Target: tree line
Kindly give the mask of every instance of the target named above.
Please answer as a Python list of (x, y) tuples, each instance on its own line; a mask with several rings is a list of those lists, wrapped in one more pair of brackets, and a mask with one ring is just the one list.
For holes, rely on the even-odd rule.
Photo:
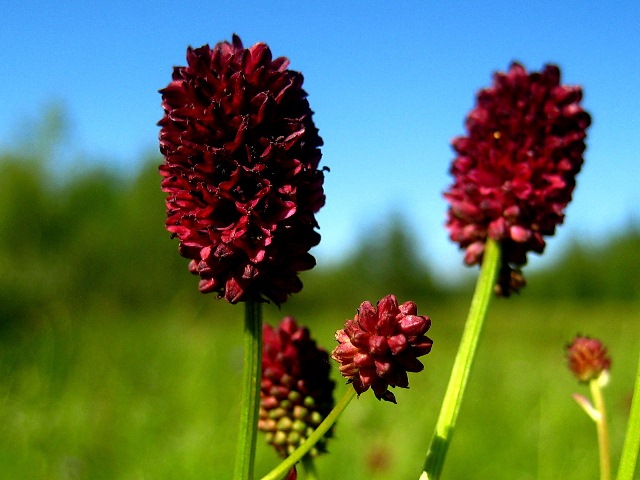
[[(177, 255), (177, 240), (171, 240), (164, 227), (165, 209), (157, 168), (162, 158), (154, 154), (140, 162), (141, 169), (125, 174), (100, 165), (55, 176), (45, 157), (32, 152), (27, 154), (0, 151), (0, 325), (19, 324), (29, 319), (79, 312), (94, 308), (117, 312), (135, 312), (165, 309), (177, 303), (203, 304), (202, 296), (197, 290), (197, 278), (187, 273), (187, 260)], [(442, 284), (420, 254), (410, 230), (400, 216), (396, 215), (386, 221), (384, 229), (362, 239), (352, 255), (329, 266), (320, 266), (302, 275), (305, 287), (297, 302), (307, 308), (319, 308), (328, 304), (353, 304), (353, 299), (371, 299), (392, 292), (405, 299), (447, 299), (471, 289), (468, 281), (450, 287)], [(529, 285), (522, 294), (533, 299), (557, 299), (634, 301), (640, 298), (636, 269), (640, 259), (640, 228), (633, 225), (597, 247), (574, 241), (565, 251), (561, 259), (545, 269), (527, 273)]]

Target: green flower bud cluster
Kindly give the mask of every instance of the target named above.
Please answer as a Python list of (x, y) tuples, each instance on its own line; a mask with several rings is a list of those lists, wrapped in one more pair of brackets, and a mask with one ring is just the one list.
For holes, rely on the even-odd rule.
[[(274, 447), (279, 454), (284, 457), (288, 456), (308, 438), (318, 425), (323, 421), (324, 417), (318, 410), (313, 397), (309, 396), (303, 397), (298, 391), (290, 391), (286, 398), (279, 401), (274, 397), (266, 397), (261, 400), (259, 429), (266, 433), (265, 437), (267, 442)], [(315, 456), (326, 451), (326, 437), (315, 445), (310, 451), (311, 456)], [(273, 408), (267, 407), (274, 404)]]

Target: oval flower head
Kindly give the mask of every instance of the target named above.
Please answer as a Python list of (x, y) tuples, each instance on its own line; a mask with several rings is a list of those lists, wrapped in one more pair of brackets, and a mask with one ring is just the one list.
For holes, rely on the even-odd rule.
[(214, 292), (230, 302), (271, 300), (279, 304), (302, 288), (297, 272), (313, 268), (315, 260), (308, 251), (320, 242), (315, 215), (324, 204), (323, 171), (319, 169), (321, 139), (314, 125), (301, 74), (287, 69), (289, 61), (283, 57), (274, 59), (267, 45), (261, 42), (247, 49), (235, 34), (231, 43), (221, 42), (214, 47), (187, 48), (187, 66), (174, 68), (172, 81), (161, 91), (164, 116), (160, 121), (160, 149), (166, 160), (160, 168), (167, 209), (166, 228), (180, 241), (179, 252), (191, 261), (188, 269), (201, 277), (199, 288), (203, 293)]
[[(262, 373), (258, 429), (266, 433), (267, 442), (272, 445), (282, 457), (286, 457), (304, 442), (307, 438), (332, 410), (334, 405), (333, 396), (334, 383), (330, 378), (330, 366), (328, 352), (317, 346), (306, 327), (299, 327), (293, 317), (285, 317), (277, 328), (263, 324), (263, 335)], [(310, 450), (310, 455), (314, 456), (325, 451), (326, 439), (330, 432)]]
[(502, 264), (496, 292), (507, 296), (525, 284), (519, 269), (526, 264), (528, 251), (542, 253), (545, 246), (544, 236), (554, 235), (556, 226), (563, 222), (565, 208), (571, 199), (576, 177), (582, 166), (586, 132), (591, 120), (580, 104), (582, 93), (581, 87), (560, 85), (560, 71), (557, 66), (547, 64), (541, 72), (528, 73), (519, 63), (512, 63), (508, 72), (495, 73), (493, 85), (478, 92), (476, 105), (466, 118), (467, 135), (453, 139), (452, 145), (456, 155), (450, 170), (455, 181), (444, 195), (449, 204), (447, 226), (451, 239), (465, 250), (465, 263), (471, 266), (481, 262), (487, 238), (492, 238), (502, 245)]
[(591, 380), (599, 378), (602, 373), (610, 371), (611, 363), (611, 359), (606, 348), (600, 340), (591, 338), (584, 336), (577, 336), (566, 348), (566, 352), (569, 369), (580, 382), (588, 383)]
[(376, 308), (368, 301), (362, 303), (353, 320), (347, 320), (343, 329), (337, 331), (335, 337), (339, 345), (332, 351), (332, 358), (338, 362), (341, 374), (348, 379), (348, 383), (352, 383), (359, 396), (371, 387), (377, 399), (396, 403), (394, 394), (388, 390), (388, 386), (405, 388), (409, 387), (407, 372), (420, 372), (425, 367), (417, 358), (431, 352), (432, 340), (424, 335), (432, 325), (428, 316), (418, 316), (416, 304), (408, 301), (399, 306), (395, 295), (388, 295), (379, 301)]

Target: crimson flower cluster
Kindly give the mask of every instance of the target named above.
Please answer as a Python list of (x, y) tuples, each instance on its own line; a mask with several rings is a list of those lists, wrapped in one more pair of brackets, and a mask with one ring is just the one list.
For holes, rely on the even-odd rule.
[(611, 359), (606, 348), (600, 340), (584, 336), (577, 336), (566, 348), (566, 352), (569, 369), (580, 382), (588, 382), (597, 378), (605, 371), (609, 371), (611, 366)]
[[(276, 329), (263, 324), (263, 347), (259, 421), (258, 429), (266, 433), (267, 442), (272, 445), (281, 456), (285, 457), (302, 444), (334, 407), (333, 395), (334, 383), (330, 378), (330, 366), (328, 352), (317, 346), (306, 327), (299, 327), (293, 317), (285, 317)], [(325, 451), (326, 436), (312, 448), (310, 454), (314, 456)]]
[(418, 358), (430, 352), (433, 341), (425, 335), (431, 324), (430, 317), (417, 315), (417, 306), (412, 302), (406, 302), (399, 306), (395, 295), (387, 295), (374, 307), (368, 300), (362, 303), (353, 320), (347, 320), (343, 329), (337, 331), (335, 337), (339, 345), (332, 351), (332, 358), (340, 364), (339, 370), (343, 376), (347, 378), (359, 395), (371, 387), (377, 399), (397, 403), (394, 394), (388, 390), (388, 386), (405, 388), (409, 387), (407, 372), (420, 372), (424, 367)]
[(466, 118), (467, 134), (454, 139), (452, 145), (456, 155), (450, 170), (455, 181), (444, 195), (449, 204), (447, 226), (451, 239), (465, 249), (465, 264), (472, 265), (481, 262), (487, 237), (496, 240), (502, 246), (502, 266), (497, 291), (507, 296), (525, 283), (518, 270), (526, 264), (528, 251), (542, 253), (545, 246), (544, 236), (554, 235), (556, 226), (563, 222), (565, 208), (571, 199), (576, 177), (582, 166), (586, 132), (591, 120), (580, 104), (582, 93), (581, 87), (561, 85), (559, 67), (547, 64), (542, 71), (529, 73), (519, 63), (512, 63), (508, 71), (495, 73), (492, 85), (478, 92), (476, 105)]
[(180, 254), (190, 259), (189, 271), (200, 276), (199, 288), (203, 293), (214, 292), (232, 303), (246, 300), (284, 302), (288, 296), (303, 288), (297, 273), (312, 268), (316, 263), (309, 250), (320, 242), (315, 215), (324, 204), (323, 171), (319, 168), (322, 140), (314, 125), (301, 74), (287, 69), (289, 62), (285, 57), (273, 59), (269, 47), (262, 42), (245, 49), (240, 39), (234, 35), (231, 43), (221, 42), (211, 48), (207, 45), (187, 50), (187, 66), (174, 68), (171, 83), (161, 91), (164, 116), (160, 121), (160, 149), (166, 161), (160, 167), (163, 191), (167, 193), (167, 228), (179, 241)]

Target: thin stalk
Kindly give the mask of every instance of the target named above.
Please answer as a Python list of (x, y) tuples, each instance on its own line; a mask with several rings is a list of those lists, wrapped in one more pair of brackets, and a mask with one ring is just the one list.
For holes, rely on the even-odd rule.
[(259, 412), (262, 348), (262, 314), (261, 303), (253, 301), (246, 301), (245, 308), (244, 346), (243, 371), (243, 390), (241, 402), (240, 427), (236, 455), (234, 473), (234, 480), (253, 480), (255, 451), (257, 434), (257, 423)]
[(607, 419), (605, 405), (602, 393), (602, 387), (600, 382), (600, 378), (590, 380), (589, 384), (595, 409), (600, 413), (595, 421), (597, 429), (600, 461), (600, 480), (611, 480), (610, 452)]
[(640, 447), (640, 360), (639, 360), (633, 397), (630, 414), (627, 427), (620, 464), (618, 471), (617, 480), (632, 480), (635, 472), (638, 454)]
[(294, 451), (274, 469), (262, 478), (262, 480), (279, 480), (285, 477), (289, 470), (307, 454), (311, 449), (327, 432), (335, 422), (355, 395), (355, 390), (349, 387), (341, 399), (337, 403), (321, 424), (314, 431), (306, 440), (305, 442)]
[(438, 480), (442, 471), (446, 455), (453, 433), (479, 340), (496, 280), (500, 262), (501, 250), (498, 243), (489, 239), (486, 245), (481, 269), (465, 326), (448, 385), (427, 455), (424, 470), (419, 480)]

